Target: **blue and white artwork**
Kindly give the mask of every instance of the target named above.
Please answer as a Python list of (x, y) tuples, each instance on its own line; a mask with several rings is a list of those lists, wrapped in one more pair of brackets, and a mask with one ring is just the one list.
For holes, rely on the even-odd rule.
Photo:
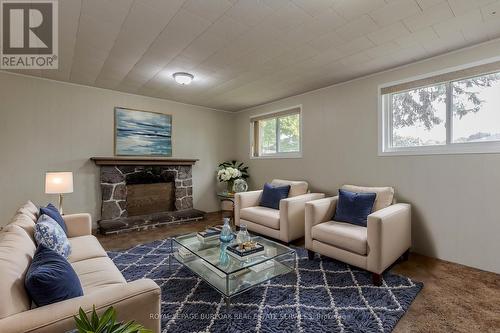
[(158, 113), (121, 108), (117, 107), (115, 110), (115, 155), (154, 156), (172, 156), (171, 136), (172, 130), (172, 116)]

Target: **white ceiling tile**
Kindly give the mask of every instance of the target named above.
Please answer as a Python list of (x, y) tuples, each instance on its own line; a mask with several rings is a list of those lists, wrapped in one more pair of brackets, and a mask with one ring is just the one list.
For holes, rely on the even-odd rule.
[(320, 14), (316, 16), (313, 20), (309, 20), (303, 24), (280, 35), (280, 39), (290, 44), (299, 45), (319, 38), (323, 35), (328, 33), (345, 24), (347, 21), (332, 9), (327, 9)]
[(500, 1), (496, 1), (496, 2), (491, 3), (481, 7), (480, 9), (482, 14), (485, 21), (492, 20), (500, 20)]
[(431, 56), (445, 52), (465, 46), (466, 42), (461, 31), (452, 31), (443, 33), (442, 37), (437, 39), (428, 41), (422, 45), (429, 54)]
[(373, 11), (369, 14), (378, 25), (383, 26), (388, 25), (421, 12), (420, 8), (414, 0), (400, 0), (402, 1), (393, 2), (389, 3), (384, 6), (377, 9)]
[(107, 22), (116, 25), (120, 25), (123, 21), (123, 20), (127, 15), (131, 7), (133, 0), (108, 0), (104, 1), (98, 0), (83, 0), (82, 3), (81, 15), (90, 17), (97, 22)]
[(291, 2), (277, 10), (266, 19), (271, 25), (280, 30), (287, 30), (302, 24), (312, 17), (305, 12), (305, 11), (293, 3)]
[(310, 15), (312, 16), (316, 16), (321, 14), (324, 10), (326, 10), (333, 5), (335, 1), (333, 0), (292, 0), (295, 4), (301, 8)]
[(365, 62), (367, 62), (372, 59), (370, 56), (363, 52), (358, 53), (341, 59), (340, 61), (342, 65), (348, 67), (352, 66), (356, 66)]
[(249, 26), (253, 26), (257, 24), (269, 15), (273, 13), (277, 9), (266, 5), (262, 1), (256, 0), (246, 0), (244, 1), (240, 1), (227, 11), (226, 14), (236, 20), (245, 24)]
[(352, 40), (344, 44), (339, 45), (333, 48), (335, 49), (339, 52), (344, 55), (351, 55), (371, 48), (375, 46), (375, 44), (370, 40), (366, 37), (363, 36)]
[[(261, 2), (268, 7), (274, 10), (277, 10), (288, 4), (291, 1), (289, 0), (260, 0), (260, 2)], [(236, 2), (241, 1), (239, 0), (234, 0), (236, 4)]]
[(279, 69), (284, 68), (291, 66), (296, 63), (315, 56), (319, 53), (316, 49), (310, 46), (306, 45), (302, 45), (297, 48), (278, 56), (271, 59), (267, 61), (264, 65), (267, 68)]
[(213, 34), (203, 34), (190, 44), (187, 48), (182, 51), (181, 56), (189, 59), (196, 63), (200, 63), (221, 48), (229, 42), (225, 39), (217, 35)]
[(497, 0), (448, 0), (449, 3), (452, 10), (455, 15), (461, 15), (467, 12), (496, 1)]
[(367, 37), (376, 44), (379, 45), (393, 40), (400, 37), (409, 35), (410, 31), (400, 22), (390, 25), (368, 34)]
[(404, 24), (413, 32), (433, 25), (447, 19), (454, 17), (454, 15), (449, 6), (448, 3), (445, 2), (432, 7), (426, 8), (423, 12), (413, 16), (407, 18), (403, 20)]
[(365, 50), (364, 52), (372, 58), (376, 58), (384, 56), (395, 52), (402, 47), (397, 43), (393, 41), (388, 42), (369, 49)]
[(485, 22), (485, 26), (487, 27), (488, 35), (490, 39), (495, 39), (500, 37), (500, 20), (489, 20)]
[(417, 43), (403, 48), (396, 50), (390, 54), (390, 57), (399, 61), (406, 63), (419, 60), (423, 58), (427, 55), (427, 50), (421, 45)]
[(482, 16), (480, 11), (481, 10), (477, 9), (447, 20), (445, 20), (440, 23), (433, 25), (434, 29), (441, 39), (445, 37), (445, 36), (449, 36), (464, 29), (478, 25), (483, 23)]
[(361, 36), (378, 29), (378, 27), (371, 18), (367, 14), (349, 22), (336, 30), (340, 37), (346, 40), (350, 40)]
[(249, 26), (246, 25), (226, 15), (225, 15), (215, 22), (207, 29), (207, 33), (215, 34), (229, 41), (230, 41), (241, 35), (249, 30)]
[(336, 31), (332, 31), (330, 32), (317, 37), (316, 39), (312, 40), (307, 44), (309, 44), (316, 49), (320, 51), (323, 51), (341, 44), (345, 43), (345, 42), (339, 35)]
[[(490, 39), (489, 30), (487, 25), (483, 23), (484, 24), (477, 25), (463, 30), (462, 33), (466, 41), (470, 43), (479, 43), (484, 42)], [(500, 35), (500, 31), (499, 29), (499, 33)]]
[(416, 0), (419, 6), (424, 10), (428, 8), (442, 3), (446, 3), (448, 1), (446, 0)]
[(385, 5), (384, 0), (340, 0), (335, 2), (333, 8), (338, 12), (345, 18), (350, 20), (357, 17), (370, 12)]
[(226, 0), (209, 0), (211, 1), (203, 0), (187, 0), (183, 7), (188, 11), (194, 14), (204, 18), (210, 21), (214, 21), (224, 14), (233, 5), (230, 1)]
[(440, 38), (438, 36), (432, 27), (429, 27), (422, 29), (405, 36), (397, 38), (395, 41), (402, 47), (404, 47), (412, 45), (419, 43), (421, 44), (425, 43), (430, 40), (436, 39)]

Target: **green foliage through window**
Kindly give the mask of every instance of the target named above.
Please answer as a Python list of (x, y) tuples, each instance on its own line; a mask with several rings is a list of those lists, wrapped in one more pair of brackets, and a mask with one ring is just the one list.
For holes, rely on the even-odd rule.
[(446, 82), (401, 92), (389, 94), (391, 128), (391, 147), (407, 147), (441, 145), (452, 143), (459, 143), (493, 141), (500, 141), (500, 111), (498, 107), (500, 103), (500, 73), (493, 73), (460, 80)]
[(277, 154), (297, 153), (301, 151), (300, 142), (300, 113), (291, 113), (259, 120), (254, 122), (254, 126), (257, 126), (257, 132), (254, 132), (254, 135), (258, 135), (258, 148), (258, 156), (272, 155)]

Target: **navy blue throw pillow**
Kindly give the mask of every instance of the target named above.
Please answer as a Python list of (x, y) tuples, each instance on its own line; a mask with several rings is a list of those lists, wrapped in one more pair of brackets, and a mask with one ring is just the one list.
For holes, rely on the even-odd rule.
[(274, 209), (279, 209), (280, 200), (287, 198), (290, 190), (290, 185), (273, 187), (271, 184), (267, 183), (264, 186), (262, 195), (260, 203), (260, 206), (266, 207)]
[(376, 193), (357, 193), (339, 189), (339, 197), (336, 208), (335, 215), (333, 218), (334, 221), (345, 222), (366, 227), (367, 225), (367, 218), (369, 214), (371, 214), (376, 196)]
[(30, 297), (37, 306), (42, 306), (69, 299), (76, 297), (82, 296), (83, 292), (79, 278), (69, 263), (65, 258), (54, 251), (40, 244), (35, 253), (33, 259), (25, 278), (25, 287)]
[(57, 222), (61, 227), (64, 231), (67, 236), (68, 232), (67, 227), (63, 218), (59, 211), (54, 205), (50, 203), (46, 206), (48, 207), (41, 207), (40, 210), (40, 215), (45, 214), (47, 215)]

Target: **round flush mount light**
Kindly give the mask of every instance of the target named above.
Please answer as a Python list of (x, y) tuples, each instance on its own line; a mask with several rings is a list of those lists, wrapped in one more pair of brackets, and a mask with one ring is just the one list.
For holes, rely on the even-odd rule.
[(192, 74), (184, 72), (177, 72), (173, 74), (173, 77), (176, 82), (181, 85), (188, 85), (191, 83), (194, 78), (194, 77)]

